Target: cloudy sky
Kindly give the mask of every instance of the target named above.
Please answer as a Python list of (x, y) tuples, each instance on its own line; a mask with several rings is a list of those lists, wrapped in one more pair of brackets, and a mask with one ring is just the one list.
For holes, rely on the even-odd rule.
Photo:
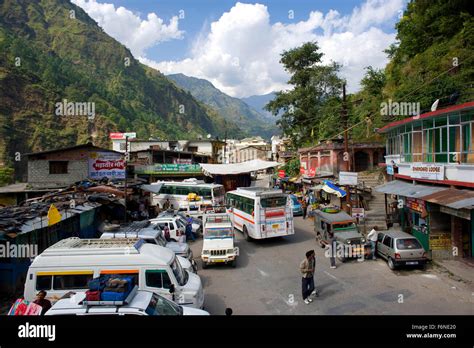
[(209, 80), (219, 89), (233, 97), (244, 97), (263, 94), (287, 88), (286, 82), (289, 77), (279, 62), (280, 54), (284, 51), (298, 46), (307, 41), (317, 41), (324, 55), (324, 63), (335, 61), (343, 65), (342, 74), (347, 80), (349, 92), (357, 91), (366, 66), (384, 67), (388, 60), (382, 51), (395, 41), (395, 25), (406, 6), (406, 0), (292, 0), (273, 0), (253, 2), (241, 2), (221, 0), (71, 0), (84, 9), (110, 35), (129, 48), (140, 61), (167, 74), (180, 73)]

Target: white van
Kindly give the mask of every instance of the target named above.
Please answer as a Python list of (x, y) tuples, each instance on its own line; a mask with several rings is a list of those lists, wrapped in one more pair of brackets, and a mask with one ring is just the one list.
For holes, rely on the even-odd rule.
[(151, 291), (170, 299), (181, 305), (199, 308), (203, 307), (204, 295), (200, 277), (193, 273), (183, 270), (174, 253), (166, 248), (147, 243), (140, 239), (80, 239), (76, 237), (72, 237), (60, 241), (48, 248), (35, 258), (29, 268), (25, 285), (24, 296), (26, 300), (32, 301), (39, 290), (47, 290), (47, 298), (54, 302), (70, 291), (83, 291), (87, 289), (90, 280), (104, 274), (117, 274), (134, 276), (140, 290), (146, 290)]

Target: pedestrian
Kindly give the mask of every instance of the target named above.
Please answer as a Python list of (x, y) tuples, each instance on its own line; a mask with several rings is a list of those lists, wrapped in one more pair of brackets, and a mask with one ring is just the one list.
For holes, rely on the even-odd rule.
[[(185, 228), (186, 238), (187, 240), (191, 239), (194, 243), (195, 240), (195, 237), (192, 230), (192, 224), (189, 219), (187, 221)], [(189, 218), (189, 215), (186, 217)]]
[(376, 226), (374, 226), (367, 236), (367, 237), (371, 244), (372, 259), (375, 260), (376, 260), (376, 246), (378, 235), (378, 231), (377, 233), (378, 227)]
[(303, 198), (301, 202), (302, 207), (303, 211), (303, 219), (306, 219), (307, 213), (307, 208), (308, 208), (306, 200)]
[(328, 246), (330, 254), (329, 253), (330, 263), (330, 268), (334, 269), (338, 268), (336, 266), (337, 244), (337, 240), (333, 232), (329, 232), (328, 237), (329, 235), (329, 242)]
[(165, 224), (164, 231), (164, 236), (167, 242), (170, 242), (171, 240), (170, 234), (170, 230), (168, 226), (166, 225)]
[(167, 198), (165, 202), (163, 204), (163, 210), (166, 211), (170, 208), (170, 200)]
[(177, 235), (177, 239), (178, 243), (184, 244), (185, 242), (186, 244), (186, 237), (184, 233), (182, 233), (178, 230), (176, 234)]
[(47, 294), (47, 292), (43, 290), (41, 290), (37, 293), (36, 298), (33, 302), (34, 303), (42, 307), (41, 315), (43, 315), (52, 307), (51, 302), (47, 299), (45, 298)]
[(314, 275), (316, 262), (315, 258), (315, 254), (314, 250), (309, 250), (311, 251), (306, 252), (306, 257), (300, 264), (300, 270), (302, 274), (302, 296), (305, 303), (308, 304), (312, 302), (310, 295), (318, 296), (317, 292), (314, 285)]

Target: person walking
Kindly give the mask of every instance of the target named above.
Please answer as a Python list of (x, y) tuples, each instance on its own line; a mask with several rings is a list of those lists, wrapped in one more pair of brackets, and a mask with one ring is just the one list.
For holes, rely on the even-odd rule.
[(43, 290), (42, 290), (38, 292), (36, 298), (33, 302), (34, 303), (42, 307), (41, 315), (44, 315), (52, 306), (51, 302), (47, 299), (45, 298), (47, 294), (47, 292)]
[(314, 250), (309, 250), (311, 251), (306, 252), (306, 257), (300, 264), (300, 270), (302, 274), (302, 296), (305, 304), (308, 304), (312, 302), (310, 295), (318, 296), (317, 292), (315, 289), (314, 280), (315, 264), (316, 266), (315, 254)]
[(307, 207), (308, 209), (307, 203), (305, 198), (303, 197), (302, 201), (301, 202), (302, 207), (303, 211), (303, 219), (306, 219), (307, 213)]
[(170, 242), (171, 240), (170, 234), (170, 230), (168, 226), (169, 225), (165, 225), (164, 230), (164, 236), (167, 242)]
[(372, 259), (375, 260), (376, 260), (376, 246), (378, 235), (378, 231), (377, 233), (378, 227), (376, 226), (374, 226), (367, 236), (367, 239), (370, 241), (371, 245)]
[(170, 209), (170, 200), (167, 198), (165, 202), (163, 204), (163, 210), (166, 211), (169, 209)]
[[(193, 232), (192, 229), (192, 224), (190, 220), (188, 219), (187, 219), (185, 228), (186, 238), (188, 241), (189, 239), (193, 241), (193, 242), (195, 241), (195, 237)], [(189, 217), (188, 215), (187, 217)]]

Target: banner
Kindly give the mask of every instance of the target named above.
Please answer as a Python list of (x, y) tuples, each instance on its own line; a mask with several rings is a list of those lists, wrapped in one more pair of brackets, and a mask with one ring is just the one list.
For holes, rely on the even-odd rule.
[(51, 204), (47, 214), (48, 220), (48, 226), (50, 226), (55, 224), (61, 221), (62, 217), (58, 210), (54, 205), (55, 204)]
[(110, 139), (115, 140), (125, 140), (126, 137), (130, 138), (128, 139), (136, 138), (136, 133), (134, 132), (131, 132), (127, 133), (109, 133), (109, 135)]
[(421, 163), (419, 164), (413, 164), (410, 166), (411, 172), (411, 177), (421, 179), (440, 180), (444, 180), (444, 166), (435, 164), (427, 164)]
[(90, 154), (89, 161), (89, 179), (99, 180), (105, 177), (112, 179), (125, 179), (125, 163), (123, 158), (120, 154), (116, 153), (108, 152), (94, 152)]

